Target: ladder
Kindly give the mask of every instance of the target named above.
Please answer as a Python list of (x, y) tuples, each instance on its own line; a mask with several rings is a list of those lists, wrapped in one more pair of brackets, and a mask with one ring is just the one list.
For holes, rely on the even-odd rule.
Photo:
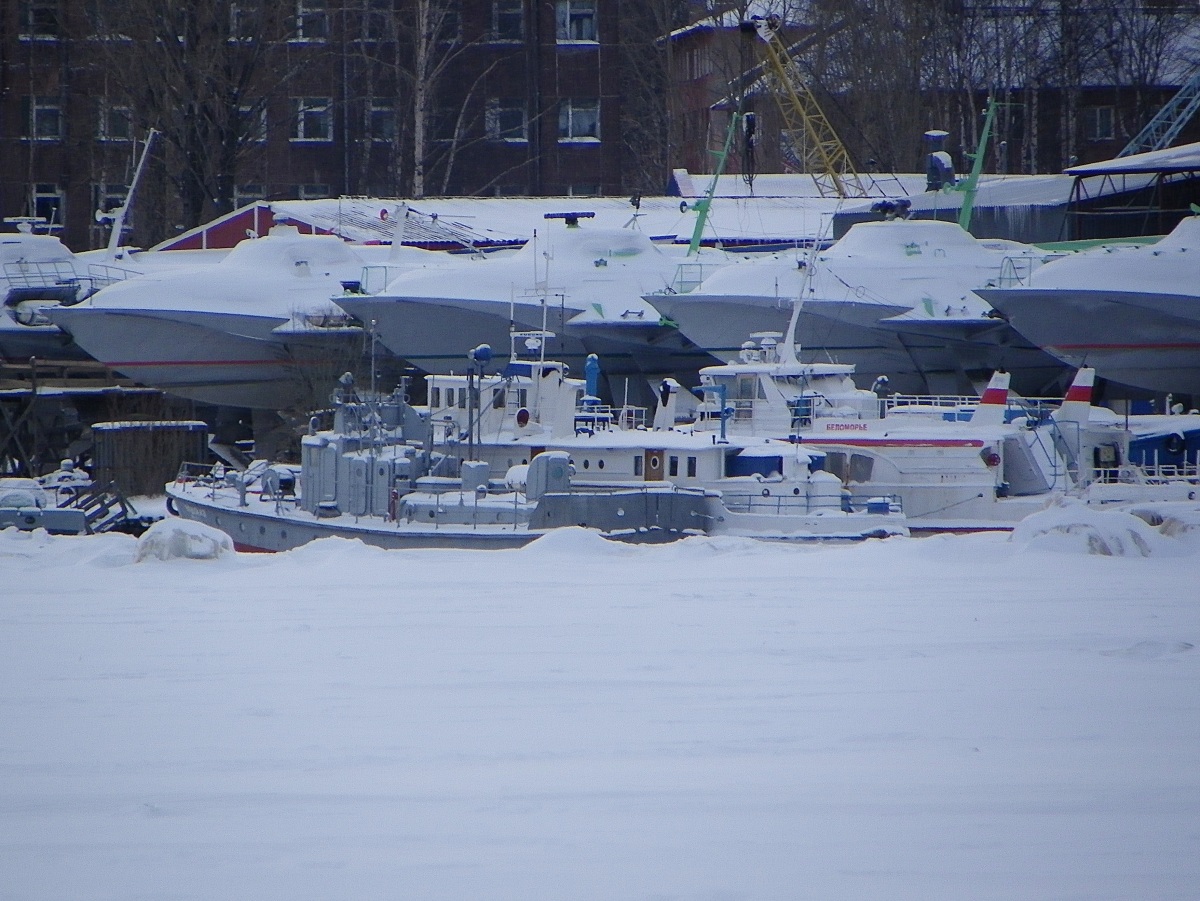
[(1200, 70), (1190, 77), (1174, 96), (1167, 102), (1116, 157), (1120, 158), (1140, 153), (1164, 149), (1169, 147), (1200, 107)]

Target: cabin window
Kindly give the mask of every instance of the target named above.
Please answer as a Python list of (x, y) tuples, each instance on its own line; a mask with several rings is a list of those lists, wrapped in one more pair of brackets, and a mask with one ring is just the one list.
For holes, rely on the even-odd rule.
[(869, 481), (871, 479), (873, 468), (873, 458), (869, 456), (860, 454), (853, 454), (850, 458), (848, 476), (848, 481), (861, 483)]
[(639, 456), (634, 456), (634, 463), (633, 472), (634, 476), (643, 476), (643, 457)]
[(505, 405), (505, 392), (503, 388), (494, 388), (492, 396), (492, 408), (498, 410), (504, 409)]
[(678, 476), (679, 470), (679, 456), (670, 456), (668, 462), (668, 474), (673, 477)]
[(434, 387), (430, 389), (430, 408), (435, 409), (441, 407), (441, 389), (438, 387)]
[(697, 458), (693, 456), (689, 456), (687, 459), (687, 476), (693, 478), (697, 476)]
[(846, 479), (847, 455), (842, 452), (831, 452), (826, 455), (823, 465), (823, 469), (828, 472), (835, 475), (844, 482)]
[(467, 409), (468, 392), (467, 389), (463, 388), (458, 391), (458, 403), (457, 405), (459, 409)]

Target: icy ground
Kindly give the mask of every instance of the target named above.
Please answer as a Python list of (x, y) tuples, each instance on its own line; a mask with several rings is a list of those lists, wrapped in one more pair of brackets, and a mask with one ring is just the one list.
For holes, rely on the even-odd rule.
[[(125, 535), (67, 538), (0, 532), (0, 899), (376, 899), (556, 901), (795, 899), (1196, 899), (1200, 882), (1200, 539), (1188, 525), (1160, 528), (1058, 509), (1019, 532), (813, 547), (698, 538), (668, 546), (631, 548), (568, 529), (518, 551), (385, 552), (332, 538), (279, 556), (158, 552)], [(159, 547), (204, 548), (204, 541), (159, 536)]]

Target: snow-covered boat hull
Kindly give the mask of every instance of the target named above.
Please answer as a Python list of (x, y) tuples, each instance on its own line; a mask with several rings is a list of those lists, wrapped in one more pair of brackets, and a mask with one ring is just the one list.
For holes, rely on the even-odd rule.
[(362, 345), (362, 330), (345, 328), (281, 334), (275, 330), (290, 320), (272, 316), (178, 310), (145, 310), (80, 306), (50, 309), (46, 314), (74, 337), (77, 343), (107, 366), (142, 384), (202, 403), (278, 411), (327, 395), (331, 384)]

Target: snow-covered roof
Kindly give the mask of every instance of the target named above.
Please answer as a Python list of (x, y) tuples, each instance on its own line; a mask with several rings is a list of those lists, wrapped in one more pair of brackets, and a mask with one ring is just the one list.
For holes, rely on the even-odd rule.
[(1124, 174), (1168, 174), (1200, 171), (1200, 143), (1192, 143), (1105, 161), (1075, 166), (1065, 170), (1065, 174), (1076, 177)]
[[(689, 243), (696, 223), (696, 198), (703, 195), (709, 177), (699, 176), (695, 185), (688, 180), (684, 196), (642, 197), (636, 209), (627, 197), (435, 198), (408, 201), (404, 243), (425, 246), (433, 243), (491, 247), (521, 243), (553, 226), (546, 214), (591, 213), (586, 222), (592, 227), (618, 228), (633, 225), (657, 242)], [(748, 188), (739, 176), (724, 176), (708, 214), (704, 237), (705, 243), (752, 244), (805, 242), (828, 235), (830, 220), (843, 201), (818, 196), (810, 176), (760, 176), (755, 183), (755, 196), (748, 196)], [(395, 232), (394, 217), (401, 200), (380, 198), (343, 198), (307, 201), (278, 201), (247, 207), (161, 245), (156, 249), (170, 249), (195, 243), (207, 230), (209, 247), (230, 246), (245, 237), (251, 214), (261, 207), (276, 221), (283, 219), (309, 229), (331, 233), (353, 242), (390, 243)], [(881, 195), (891, 185), (890, 196), (902, 195), (901, 184), (881, 180)], [(769, 195), (763, 197), (764, 180), (776, 180)]]

